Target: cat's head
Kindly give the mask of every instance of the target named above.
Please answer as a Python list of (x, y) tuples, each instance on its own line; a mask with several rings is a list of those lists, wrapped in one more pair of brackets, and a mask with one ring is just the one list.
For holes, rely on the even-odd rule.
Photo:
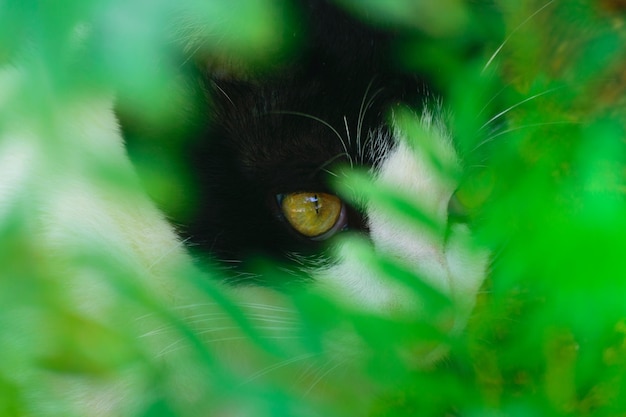
[[(464, 165), (447, 125), (451, 118), (420, 77), (399, 70), (392, 55), (393, 34), (361, 22), (323, 1), (306, 2), (308, 8), (299, 51), (274, 68), (259, 70), (211, 61), (201, 63), (208, 121), (186, 151), (195, 182), (194, 209), (189, 217), (175, 220), (198, 259), (207, 259), (221, 267), (224, 279), (241, 293), (260, 298), (261, 289), (316, 294), (339, 308), (361, 316), (428, 326), (443, 335), (458, 333), (465, 324), (486, 271), (488, 253), (474, 246), (471, 228), (455, 195)], [(426, 363), (441, 356), (439, 347), (410, 349), (418, 363)], [(355, 338), (341, 334), (331, 343), (352, 345)], [(407, 328), (420, 340), (420, 331)]]

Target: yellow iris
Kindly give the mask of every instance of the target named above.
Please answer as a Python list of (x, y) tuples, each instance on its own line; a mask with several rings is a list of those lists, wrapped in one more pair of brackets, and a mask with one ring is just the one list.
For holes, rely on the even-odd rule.
[(283, 198), (281, 207), (285, 217), (294, 229), (306, 237), (317, 237), (331, 230), (338, 220), (342, 209), (342, 203), (340, 199), (333, 195), (325, 193), (299, 192), (297, 193), (288, 194)]

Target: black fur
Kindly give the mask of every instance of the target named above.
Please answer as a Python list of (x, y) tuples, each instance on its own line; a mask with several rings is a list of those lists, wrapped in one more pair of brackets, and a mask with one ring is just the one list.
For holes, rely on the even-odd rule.
[[(182, 233), (199, 253), (210, 254), (218, 260), (237, 260), (238, 269), (244, 267), (241, 261), (257, 254), (282, 259), (287, 251), (310, 255), (318, 252), (323, 244), (302, 237), (293, 231), (277, 211), (276, 194), (298, 191), (330, 191), (327, 170), (350, 161), (367, 166), (374, 164), (374, 156), (357, 150), (358, 120), (363, 117), (360, 135), (361, 148), (371, 134), (376, 133), (390, 141), (390, 133), (386, 125), (389, 108), (399, 102), (419, 103), (422, 81), (397, 69), (393, 52), (393, 42), (397, 34), (378, 29), (324, 0), (299, 1), (301, 21), (292, 36), (301, 42), (293, 55), (270, 73), (248, 69), (208, 66), (202, 83), (208, 98), (207, 125), (189, 147), (188, 157), (199, 194), (191, 218), (173, 220), (182, 225)], [(349, 229), (366, 230), (366, 222), (356, 209), (349, 207)], [(343, 143), (333, 129), (343, 137)]]

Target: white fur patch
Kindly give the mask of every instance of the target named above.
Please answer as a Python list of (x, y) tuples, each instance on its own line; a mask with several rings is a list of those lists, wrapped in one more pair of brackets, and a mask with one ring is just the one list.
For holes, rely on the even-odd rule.
[[(450, 167), (453, 171), (459, 169), (459, 163), (448, 133), (442, 129), (443, 123), (434, 121), (431, 113), (425, 112), (420, 121), (422, 138), (407, 138), (399, 128), (395, 129), (397, 143), (379, 166), (374, 185), (392, 190), (408, 201), (430, 220), (431, 225), (410, 224), (374, 202), (368, 203), (366, 212), (374, 253), (389, 258), (411, 273), (429, 287), (449, 298), (454, 307), (454, 317), (445, 321), (443, 331), (455, 333), (462, 329), (474, 304), (476, 294), (485, 276), (488, 254), (486, 250), (477, 249), (472, 242), (471, 233), (466, 224), (452, 224), (446, 234), (448, 219), (447, 206), (456, 186), (453, 177), (440, 171), (438, 167)], [(313, 272), (322, 291), (350, 308), (385, 317), (402, 319), (424, 315), (426, 301), (418, 291), (412, 290), (406, 284), (384, 277), (367, 262), (351, 249), (350, 241), (339, 246), (337, 253), (339, 262), (320, 273)], [(366, 256), (366, 252), (360, 252), (360, 256)]]

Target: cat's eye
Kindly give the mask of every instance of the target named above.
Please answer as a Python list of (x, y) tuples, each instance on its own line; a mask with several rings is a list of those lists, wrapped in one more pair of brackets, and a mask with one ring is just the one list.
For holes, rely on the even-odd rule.
[(298, 192), (277, 196), (280, 208), (284, 217), (294, 230), (305, 237), (315, 240), (322, 240), (327, 239), (346, 226), (346, 216), (344, 204), (337, 196), (326, 193), (304, 192)]

